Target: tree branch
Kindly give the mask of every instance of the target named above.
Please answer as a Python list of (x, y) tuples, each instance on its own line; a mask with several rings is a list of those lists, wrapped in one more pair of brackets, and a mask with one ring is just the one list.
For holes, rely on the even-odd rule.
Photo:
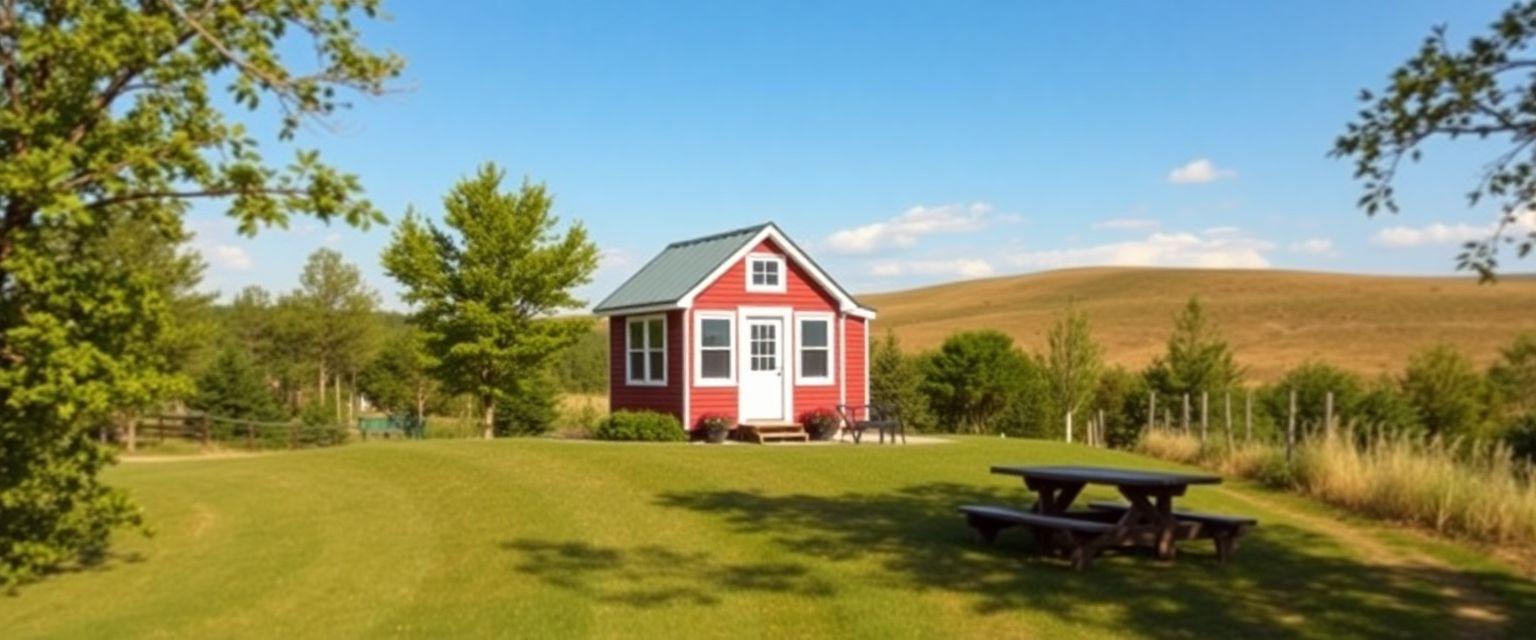
[(263, 195), (296, 196), (305, 194), (304, 190), (289, 188), (224, 188), (183, 191), (158, 191), (138, 192), (103, 198), (87, 204), (87, 208), (98, 209), (134, 201), (161, 199), (217, 198), (241, 195)]

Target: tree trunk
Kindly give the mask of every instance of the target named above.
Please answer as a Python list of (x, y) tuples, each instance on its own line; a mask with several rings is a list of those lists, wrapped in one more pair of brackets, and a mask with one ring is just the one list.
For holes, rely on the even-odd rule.
[(343, 420), (343, 407), (341, 401), (341, 381), (338, 373), (334, 378), (332, 384), (337, 423), (340, 424)]
[(319, 365), (319, 369), (316, 402), (323, 403), (326, 397), (327, 377), (327, 372), (323, 360)]
[(483, 416), (482, 427), (483, 425), (483, 438), (488, 440), (494, 438), (494, 429), (493, 431), (495, 409), (494, 404), (494, 399), (490, 396), (486, 396), (482, 398)]
[(357, 411), (358, 397), (356, 393), (356, 377), (355, 372), (349, 372), (348, 379), (347, 408), (348, 406), (347, 425), (355, 424)]

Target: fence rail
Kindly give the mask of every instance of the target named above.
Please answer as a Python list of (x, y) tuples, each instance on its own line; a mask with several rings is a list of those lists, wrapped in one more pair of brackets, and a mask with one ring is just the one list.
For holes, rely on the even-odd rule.
[(307, 425), (296, 421), (284, 422), (244, 420), (199, 413), (149, 415), (138, 418), (132, 437), (139, 444), (149, 442), (159, 444), (168, 439), (180, 439), (198, 442), (205, 447), (217, 444), (224, 446), (241, 446), (253, 449), (291, 449), (338, 444), (346, 440), (350, 429), (342, 425)]

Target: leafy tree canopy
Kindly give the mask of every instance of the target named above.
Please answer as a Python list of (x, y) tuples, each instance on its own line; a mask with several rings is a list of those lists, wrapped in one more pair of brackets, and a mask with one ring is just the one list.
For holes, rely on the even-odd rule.
[(1500, 245), (1515, 244), (1518, 256), (1525, 257), (1536, 244), (1536, 225), (1525, 225), (1513, 237), (1508, 233), (1530, 213), (1530, 203), (1536, 199), (1536, 70), (1536, 57), (1531, 50), (1536, 43), (1536, 3), (1518, 2), (1503, 13), (1486, 34), (1470, 39), (1462, 49), (1450, 45), (1443, 27), (1435, 27), (1414, 56), (1391, 73), (1388, 84), (1379, 91), (1362, 91), (1360, 99), (1364, 107), (1336, 140), (1331, 155), (1351, 159), (1364, 191), (1357, 204), (1371, 216), (1383, 210), (1399, 211), (1394, 184), (1403, 161), (1419, 162), (1429, 140), (1473, 138), (1496, 141), (1502, 149), (1487, 163), (1482, 176), (1467, 193), (1471, 206), (1485, 199), (1497, 200), (1502, 212), (1488, 237), (1468, 242), (1457, 259), (1459, 268), (1475, 270), (1485, 281), (1494, 277)]
[(486, 438), (494, 436), (496, 406), (544, 375), (549, 360), (591, 328), (585, 319), (553, 317), (558, 312), (580, 308), (584, 303), (573, 295), (574, 288), (589, 281), (597, 265), (597, 250), (580, 223), (573, 223), (560, 235), (555, 230), (558, 220), (551, 212), (552, 199), (544, 186), (526, 182), (515, 192), (502, 191), (503, 172), (493, 165), (485, 165), (472, 177), (460, 181), (444, 199), (444, 228), (408, 212), (382, 256), (386, 270), (404, 286), (404, 299), (415, 307), (411, 320), (423, 331), (429, 351), (438, 362), (437, 375), (453, 393), (472, 393), (481, 403), (483, 432)]
[(1166, 353), (1156, 358), (1146, 373), (1149, 382), (1155, 390), (1172, 395), (1208, 393), (1220, 393), (1239, 383), (1243, 373), (1236, 364), (1231, 349), (1197, 297), (1191, 297), (1184, 308), (1175, 318), (1175, 328), (1168, 341)]

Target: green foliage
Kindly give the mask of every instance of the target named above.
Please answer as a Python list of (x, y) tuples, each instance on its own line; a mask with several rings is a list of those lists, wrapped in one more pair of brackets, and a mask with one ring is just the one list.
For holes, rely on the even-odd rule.
[(1487, 389), (1484, 378), (1476, 371), (1471, 361), (1453, 346), (1442, 344), (1427, 348), (1411, 356), (1400, 384), (1408, 401), (1414, 408), (1427, 433), (1433, 436), (1481, 436), (1487, 413)]
[[(284, 331), (297, 334), (294, 341), (302, 347), (306, 359), (313, 361), (317, 377), (338, 379), (355, 374), (370, 360), (378, 339), (379, 330), (376, 312), (379, 296), (363, 283), (360, 271), (334, 250), (321, 248), (310, 255), (300, 277), (300, 287), (284, 300), (288, 303)], [(317, 394), (324, 388), (325, 382), (319, 382)]]
[(1536, 463), (1536, 414), (1528, 414), (1507, 429), (1503, 437), (1504, 441), (1510, 448), (1514, 455), (1529, 462)]
[(552, 377), (548, 375), (535, 375), (516, 379), (512, 388), (497, 401), (496, 412), (495, 436), (519, 436), (540, 435), (548, 432), (553, 427), (558, 414), (559, 395)]
[(1526, 332), (1517, 336), (1511, 344), (1501, 349), (1500, 358), (1488, 369), (1488, 379), (1502, 420), (1508, 422), (1536, 413), (1536, 333)]
[(921, 389), (922, 375), (922, 358), (904, 355), (895, 334), (888, 330), (882, 337), (873, 341), (870, 348), (870, 392), (872, 401), (893, 404), (906, 427), (919, 432), (933, 429), (935, 424), (925, 396)]
[(1198, 297), (1191, 297), (1182, 312), (1175, 317), (1175, 330), (1168, 340), (1166, 353), (1156, 358), (1145, 374), (1152, 388), (1171, 397), (1178, 397), (1185, 393), (1195, 396), (1202, 392), (1214, 394), (1223, 392), (1236, 386), (1242, 378), (1241, 369), (1236, 365), (1232, 351), (1216, 326), (1208, 317)]
[(687, 435), (677, 418), (669, 414), (647, 411), (621, 411), (612, 412), (607, 419), (600, 423), (595, 433), (596, 437), (603, 440), (630, 441), (683, 441), (687, 439)]
[(1355, 407), (1352, 414), (1343, 417), (1352, 424), (1364, 427), (1366, 431), (1380, 433), (1418, 434), (1424, 430), (1417, 411), (1397, 381), (1388, 375), (1384, 375), (1368, 385), (1364, 393)]
[(1016, 348), (1011, 337), (994, 330), (957, 332), (946, 339), (939, 349), (924, 361), (921, 387), (937, 419), (939, 429), (978, 433), (990, 432), (998, 427), (998, 419), (1014, 400), (1031, 367), (1026, 355)]
[(232, 345), (221, 350), (209, 368), (203, 373), (198, 382), (198, 392), (190, 406), (214, 416), (242, 420), (269, 421), (280, 420), (282, 413), (262, 375), (242, 348)]
[(1256, 400), (1256, 411), (1262, 411), (1272, 424), (1285, 425), (1289, 419), (1290, 393), (1296, 391), (1296, 417), (1299, 434), (1325, 428), (1326, 396), (1332, 391), (1334, 398), (1335, 427), (1359, 415), (1359, 409), (1366, 396), (1365, 385), (1358, 375), (1319, 361), (1310, 361), (1291, 369), (1278, 381), (1261, 389)]
[[(338, 413), (334, 400), (308, 403), (300, 413), (295, 445), (304, 446), (330, 446), (343, 443), (347, 440), (350, 430), (348, 426), (340, 423), (334, 418)], [(273, 434), (278, 437), (283, 437), (283, 431), (274, 429)]]
[(555, 364), (555, 371), (560, 389), (570, 393), (605, 393), (608, 388), (608, 370), (609, 344), (607, 334), (594, 331), (589, 331), (581, 335), (578, 340), (561, 352)]
[(389, 413), (425, 416), (429, 408), (441, 403), (442, 399), (437, 391), (437, 384), (430, 372), (436, 361), (426, 351), (424, 338), (418, 329), (406, 326), (393, 331), (377, 354), (359, 376), (359, 388), (373, 405)]
[(1536, 162), (1530, 144), (1536, 137), (1536, 87), (1529, 69), (1536, 61), (1529, 53), (1536, 42), (1536, 4), (1518, 2), (1504, 12), (1485, 35), (1470, 39), (1465, 48), (1457, 51), (1446, 40), (1444, 27), (1435, 27), (1414, 56), (1390, 74), (1389, 85), (1379, 94), (1364, 90), (1360, 97), (1364, 107), (1336, 140), (1330, 155), (1352, 159), (1364, 191), (1357, 204), (1369, 214), (1399, 210), (1393, 183), (1403, 160), (1418, 161), (1430, 140), (1469, 137), (1498, 140), (1503, 147), (1486, 166), (1483, 174), (1467, 195), (1473, 206), (1485, 198), (1501, 199), (1502, 211), (1495, 229), (1486, 238), (1468, 242), (1458, 258), (1458, 268), (1476, 270), (1485, 281), (1494, 277), (1499, 246), (1507, 239), (1516, 245), (1519, 257), (1525, 257), (1536, 244), (1536, 231), (1522, 231), (1523, 237), (1507, 238), (1511, 226), (1536, 197)]
[(1093, 339), (1087, 315), (1069, 306), (1048, 331), (1047, 342), (1048, 347), (1044, 363), (1046, 377), (1049, 383), (1053, 418), (1062, 418), (1069, 413), (1076, 413), (1081, 423), (1081, 411), (1090, 401), (1097, 387), (1103, 366), (1101, 348)]
[[(383, 220), (358, 194), (359, 181), (322, 163), (314, 151), (301, 150), (283, 170), (265, 162), (246, 127), (225, 117), (210, 78), (228, 87), (236, 108), (253, 109), (264, 99), (282, 110), (281, 136), (288, 138), (306, 117), (325, 117), (346, 105), (338, 88), (376, 95), (401, 68), (399, 58), (374, 53), (359, 45), (357, 15), (374, 16), (375, 0), (298, 0), (240, 5), (108, 1), (87, 3), (8, 2), (0, 30), (0, 145), (0, 399), (0, 575), (0, 581), (20, 579), (102, 554), (112, 527), (139, 519), (127, 499), (95, 479), (112, 457), (93, 443), (90, 435), (119, 413), (187, 394), (191, 386), (176, 371), (179, 302), (168, 293), (177, 277), (130, 254), (109, 250), (115, 230), (126, 229), (154, 251), (186, 239), (180, 221), (190, 199), (221, 198), (244, 234), (298, 212), (363, 225)], [(300, 53), (308, 73), (288, 68), (291, 53)]]
[(1103, 370), (1100, 376), (1085, 417), (1097, 417), (1097, 412), (1102, 410), (1105, 419), (1104, 436), (1107, 444), (1112, 447), (1125, 448), (1135, 444), (1147, 423), (1148, 399), (1149, 388), (1145, 378), (1121, 367), (1115, 366)]
[(1016, 367), (1010, 374), (1012, 381), (1008, 387), (1006, 407), (994, 430), (1010, 436), (1055, 439), (1064, 439), (1065, 427), (1064, 416), (1058, 416), (1055, 412), (1050, 380), (1040, 359), (1019, 350), (1016, 355)]
[(428, 350), (439, 362), (435, 372), (451, 392), (473, 394), (481, 401), (483, 436), (492, 437), (496, 405), (509, 399), (529, 375), (541, 375), (550, 361), (591, 328), (588, 320), (550, 317), (561, 311), (580, 308), (583, 303), (572, 294), (574, 288), (589, 281), (597, 263), (597, 250), (580, 223), (573, 223), (562, 236), (554, 233), (558, 219), (549, 212), (553, 201), (543, 186), (525, 182), (516, 193), (502, 192), (503, 172), (493, 165), (483, 166), (474, 177), (459, 182), (444, 199), (446, 230), (410, 212), (402, 222), (382, 257), (386, 270), (403, 285), (405, 300), (416, 307), (411, 319), (425, 334)]

